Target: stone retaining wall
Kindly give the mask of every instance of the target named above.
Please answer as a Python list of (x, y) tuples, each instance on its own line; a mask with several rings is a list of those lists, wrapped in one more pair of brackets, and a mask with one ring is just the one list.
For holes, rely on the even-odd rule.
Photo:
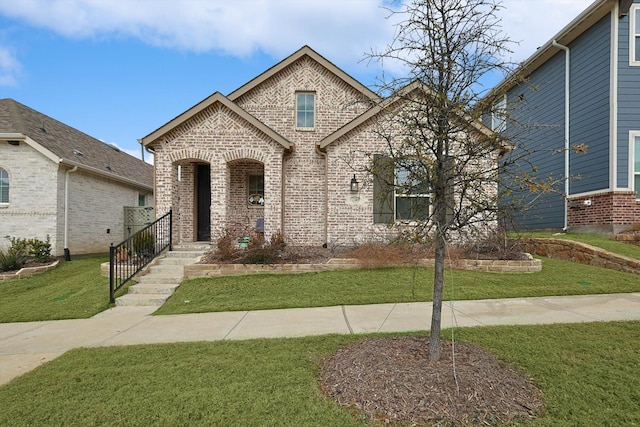
[[(195, 264), (184, 266), (184, 279), (188, 279), (200, 277), (237, 275), (256, 274), (270, 274), (314, 272), (345, 269), (350, 269), (366, 267), (366, 263), (362, 263), (356, 259), (332, 259), (323, 264)], [(529, 260), (516, 261), (512, 260), (455, 260), (452, 265), (446, 265), (456, 269), (490, 272), (513, 273), (529, 273), (541, 271), (542, 267), (541, 261), (530, 257)], [(433, 259), (420, 260), (418, 265), (424, 267), (433, 267), (434, 263)]]
[(586, 244), (567, 240), (547, 238), (542, 239), (538, 238), (528, 238), (522, 240), (525, 250), (539, 256), (544, 256), (572, 261), (584, 264), (607, 268), (625, 272), (640, 274), (640, 260), (611, 253), (603, 249)]
[(42, 273), (46, 271), (50, 270), (58, 266), (59, 261), (52, 262), (54, 263), (41, 266), (33, 267), (28, 267), (20, 269), (16, 272), (10, 273), (0, 273), (0, 281), (33, 276), (35, 274)]

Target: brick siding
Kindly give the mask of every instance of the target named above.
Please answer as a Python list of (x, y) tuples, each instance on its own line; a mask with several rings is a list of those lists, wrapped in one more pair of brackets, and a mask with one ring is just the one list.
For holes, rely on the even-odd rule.
[[(45, 239), (49, 236), (53, 255), (60, 256), (64, 254), (64, 198), (66, 169), (59, 166), (26, 144), (22, 143), (18, 146), (11, 146), (0, 144), (0, 166), (10, 173), (10, 203), (0, 207), (0, 245), (7, 246), (4, 236)], [(107, 253), (111, 242), (117, 243), (124, 239), (124, 206), (137, 206), (140, 190), (133, 187), (85, 173), (80, 171), (69, 174), (69, 228), (68, 243), (71, 254), (100, 253)], [(150, 192), (146, 196), (146, 205), (153, 205), (153, 196)]]
[(617, 231), (617, 229), (634, 224), (640, 223), (640, 201), (636, 200), (636, 193), (632, 191), (620, 191), (616, 192), (606, 192), (577, 197), (571, 197), (568, 201), (568, 225), (572, 228), (597, 227), (603, 228), (607, 231)]
[[(368, 165), (371, 153), (387, 152), (386, 142), (375, 135), (373, 122), (363, 124), (326, 148), (326, 157), (316, 149), (323, 139), (359, 116), (369, 105), (362, 102), (362, 93), (310, 58), (303, 57), (249, 90), (233, 102), (293, 144), (290, 152), (221, 103), (216, 102), (175, 127), (151, 144), (155, 151), (157, 215), (161, 214), (173, 207), (175, 212), (174, 237), (178, 243), (195, 241), (194, 165), (198, 163), (210, 164), (211, 170), (211, 239), (213, 243), (228, 228), (253, 228), (257, 218), (264, 217), (265, 238), (282, 230), (289, 245), (350, 245), (358, 242), (384, 239), (399, 232), (383, 224), (373, 224), (373, 189), (371, 177), (362, 171)], [(316, 101), (314, 129), (295, 129), (295, 93), (303, 91), (314, 92)], [(266, 201), (264, 207), (247, 205), (247, 175), (264, 171)], [(361, 184), (360, 191), (352, 194), (349, 183), (355, 172)], [(177, 171), (181, 167), (181, 181)]]

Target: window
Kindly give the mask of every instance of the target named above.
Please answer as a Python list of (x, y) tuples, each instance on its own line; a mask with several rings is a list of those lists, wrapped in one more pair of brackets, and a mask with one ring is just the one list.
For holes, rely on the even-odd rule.
[(312, 129), (315, 125), (315, 93), (304, 92), (304, 93), (296, 93), (296, 128), (303, 128)]
[(249, 175), (248, 184), (248, 203), (251, 205), (256, 205), (263, 206), (265, 202), (264, 193), (264, 175)]
[(634, 136), (633, 155), (633, 188), (636, 192), (636, 199), (640, 201), (640, 136)]
[(493, 107), (491, 117), (491, 129), (496, 132), (502, 132), (506, 130), (506, 118), (507, 100), (506, 93), (502, 99), (497, 102)]
[(0, 168), (0, 203), (9, 204), (9, 177), (8, 172), (4, 169)]
[(629, 61), (630, 65), (640, 66), (640, 5), (635, 4), (631, 6), (629, 15), (630, 17), (630, 23), (629, 32), (630, 36), (629, 45)]
[(139, 193), (138, 198), (138, 206), (140, 207), (144, 207), (146, 204), (146, 199), (145, 194)]
[(429, 214), (429, 203), (430, 201), (428, 185), (421, 182), (413, 176), (414, 167), (410, 164), (405, 166), (396, 165), (395, 170), (395, 189), (394, 193), (395, 201), (395, 220), (400, 221), (408, 221), (428, 218)]
[(375, 176), (373, 188), (374, 192), (373, 213), (374, 223), (391, 223), (395, 221), (409, 221), (429, 218), (430, 198), (428, 185), (412, 176), (412, 164), (400, 164), (395, 162), (388, 156), (377, 155), (374, 159), (374, 172)]

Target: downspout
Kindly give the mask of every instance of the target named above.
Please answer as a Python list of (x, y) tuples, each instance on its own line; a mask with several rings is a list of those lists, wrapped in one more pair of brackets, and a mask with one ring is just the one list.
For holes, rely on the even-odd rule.
[(565, 157), (564, 162), (564, 179), (565, 183), (564, 187), (565, 191), (564, 206), (564, 224), (563, 231), (567, 231), (568, 227), (568, 208), (569, 186), (570, 160), (570, 89), (570, 49), (566, 46), (560, 44), (554, 39), (552, 43), (555, 47), (559, 48), (565, 51), (565, 128), (564, 137), (565, 141), (564, 150)]
[(74, 166), (73, 168), (66, 171), (65, 176), (65, 196), (64, 204), (65, 202), (64, 219), (64, 256), (66, 261), (71, 261), (70, 252), (68, 247), (69, 221), (69, 175), (77, 171), (78, 167)]
[(286, 193), (286, 183), (285, 162), (293, 153), (293, 145), (289, 151), (286, 150), (283, 152), (281, 166), (281, 226), (280, 231), (283, 237), (285, 237), (285, 231)]
[(323, 157), (324, 161), (324, 190), (323, 213), (323, 238), (324, 242), (322, 246), (327, 249), (328, 245), (328, 155), (324, 150), (323, 152), (317, 144), (315, 147), (315, 149), (318, 154)]

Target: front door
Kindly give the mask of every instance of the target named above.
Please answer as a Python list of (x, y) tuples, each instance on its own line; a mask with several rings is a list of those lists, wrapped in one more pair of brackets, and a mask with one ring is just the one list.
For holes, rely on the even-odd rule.
[(197, 241), (210, 241), (211, 234), (210, 213), (211, 197), (210, 174), (210, 165), (206, 164), (198, 164), (196, 170), (196, 203)]

